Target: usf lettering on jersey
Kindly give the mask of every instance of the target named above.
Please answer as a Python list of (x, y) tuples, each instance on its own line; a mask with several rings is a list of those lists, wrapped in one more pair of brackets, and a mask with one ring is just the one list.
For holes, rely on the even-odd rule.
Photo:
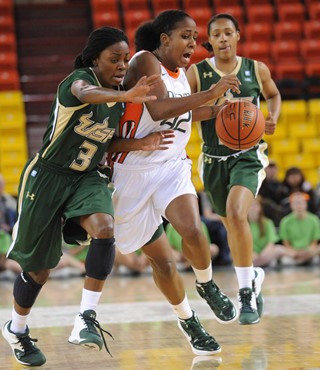
[[(211, 103), (213, 104), (220, 105), (226, 100), (246, 99), (259, 106), (259, 98), (262, 88), (262, 86), (259, 74), (257, 61), (241, 57), (238, 57), (238, 62), (236, 67), (232, 74), (236, 74), (242, 84), (240, 87), (240, 95), (228, 90), (223, 97)], [(216, 68), (214, 58), (208, 58), (203, 61), (193, 66), (197, 79), (197, 90), (200, 91), (208, 90), (212, 85), (217, 83), (224, 74), (224, 73)], [(215, 129), (215, 119), (211, 119), (206, 121), (202, 121), (201, 124), (202, 137), (204, 142), (203, 151), (205, 152), (211, 148), (219, 148), (223, 147), (224, 155), (228, 155), (228, 152), (234, 153), (234, 151), (220, 144)]]
[(89, 171), (95, 168), (102, 158), (108, 147), (117, 127), (124, 110), (124, 103), (94, 104), (84, 104), (77, 99), (71, 92), (71, 86), (74, 81), (79, 80), (83, 80), (88, 81), (91, 85), (101, 86), (93, 71), (89, 67), (76, 70), (60, 83), (57, 93), (56, 98), (51, 110), (47, 131), (45, 132), (43, 145), (40, 151), (40, 156), (55, 164), (65, 168), (69, 168), (78, 171)]

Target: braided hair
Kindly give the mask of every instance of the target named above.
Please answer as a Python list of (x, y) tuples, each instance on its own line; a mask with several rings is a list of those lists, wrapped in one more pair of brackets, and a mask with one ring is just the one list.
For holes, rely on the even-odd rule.
[(101, 27), (91, 32), (87, 41), (86, 45), (81, 54), (77, 56), (74, 62), (74, 67), (75, 69), (93, 66), (93, 62), (100, 54), (103, 51), (107, 48), (115, 44), (123, 41), (128, 44), (128, 39), (122, 30), (116, 28), (110, 27)]

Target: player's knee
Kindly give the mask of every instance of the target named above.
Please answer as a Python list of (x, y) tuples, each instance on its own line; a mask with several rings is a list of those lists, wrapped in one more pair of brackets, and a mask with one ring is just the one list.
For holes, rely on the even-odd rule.
[(113, 224), (109, 223), (99, 222), (94, 227), (94, 233), (93, 237), (97, 239), (108, 239), (113, 237), (114, 235), (114, 231)]
[(31, 272), (28, 273), (31, 277), (37, 284), (44, 285), (48, 279), (50, 274), (50, 270), (39, 270), (41, 271)]
[(245, 221), (247, 220), (247, 216), (246, 213), (243, 208), (240, 204), (232, 204), (227, 207), (227, 211), (226, 209), (227, 215), (228, 223), (232, 223), (232, 224), (236, 223), (240, 223)]
[(158, 275), (166, 277), (167, 279), (171, 279), (172, 277), (176, 272), (176, 265), (174, 261), (173, 260), (169, 260), (165, 259), (163, 260), (156, 260), (158, 261), (153, 260), (152, 259), (151, 264), (155, 273)]
[(18, 305), (24, 308), (28, 308), (32, 307), (43, 285), (38, 283), (26, 272), (22, 272), (16, 279), (14, 283), (13, 295), (15, 300)]
[(201, 226), (194, 223), (190, 225), (189, 224), (187, 228), (186, 226), (184, 229), (181, 233), (183, 240), (187, 245), (199, 245), (201, 244), (204, 237), (203, 232)]
[(92, 239), (89, 250), (85, 261), (86, 273), (87, 276), (98, 280), (105, 280), (110, 273), (111, 273), (114, 262), (115, 256), (115, 241), (113, 237), (112, 238), (98, 239)]

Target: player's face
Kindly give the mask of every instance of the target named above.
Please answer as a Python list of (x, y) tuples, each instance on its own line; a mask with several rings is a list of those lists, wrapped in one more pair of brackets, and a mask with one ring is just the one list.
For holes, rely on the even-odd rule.
[(208, 40), (212, 47), (214, 52), (215, 57), (225, 60), (229, 59), (236, 55), (237, 43), (239, 41), (240, 37), (239, 33), (236, 29), (233, 23), (230, 19), (222, 18), (218, 19), (211, 24), (210, 29)]
[(109, 88), (120, 85), (122, 82), (128, 68), (129, 56), (129, 49), (128, 44), (124, 41), (119, 42), (110, 46), (100, 53), (99, 57), (94, 60), (94, 65), (93, 69), (97, 76), (102, 86)]
[(166, 62), (171, 65), (166, 65), (169, 69), (174, 70), (178, 67), (183, 68), (187, 67), (190, 62), (191, 57), (195, 50), (196, 45), (196, 41), (198, 34), (196, 27), (196, 23), (191, 18), (187, 17), (182, 21), (178, 22), (177, 27), (171, 33), (163, 42), (165, 47), (167, 46), (167, 54)]

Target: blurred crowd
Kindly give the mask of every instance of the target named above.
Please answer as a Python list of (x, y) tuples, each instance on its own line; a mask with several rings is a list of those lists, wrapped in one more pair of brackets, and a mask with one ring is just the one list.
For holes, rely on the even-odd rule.
[[(302, 171), (297, 167), (288, 168), (282, 181), (278, 181), (277, 164), (271, 160), (266, 170), (266, 177), (257, 196), (249, 211), (249, 222), (253, 238), (254, 258), (254, 265), (259, 267), (290, 265), (309, 265), (320, 261), (320, 182), (315, 189), (305, 179)], [(212, 262), (213, 266), (227, 266), (232, 264), (226, 231), (219, 215), (215, 213), (205, 193), (199, 192), (199, 204), (203, 230), (210, 244)], [(14, 261), (6, 258), (6, 254), (10, 247), (12, 240), (13, 227), (17, 219), (17, 200), (10, 195), (5, 193), (5, 180), (0, 173), (0, 277), (12, 274), (13, 276), (21, 271), (20, 266)], [(85, 274), (84, 263), (88, 249), (87, 245), (69, 245), (63, 242), (63, 254), (59, 264), (52, 273), (52, 277), (77, 276)], [(117, 250), (113, 273), (131, 276), (138, 276), (142, 273), (151, 271), (148, 261), (142, 253), (137, 252), (124, 255)], [(184, 272), (192, 269), (182, 253), (182, 239), (173, 227), (164, 220), (164, 225), (168, 239), (173, 249), (178, 268)]]

